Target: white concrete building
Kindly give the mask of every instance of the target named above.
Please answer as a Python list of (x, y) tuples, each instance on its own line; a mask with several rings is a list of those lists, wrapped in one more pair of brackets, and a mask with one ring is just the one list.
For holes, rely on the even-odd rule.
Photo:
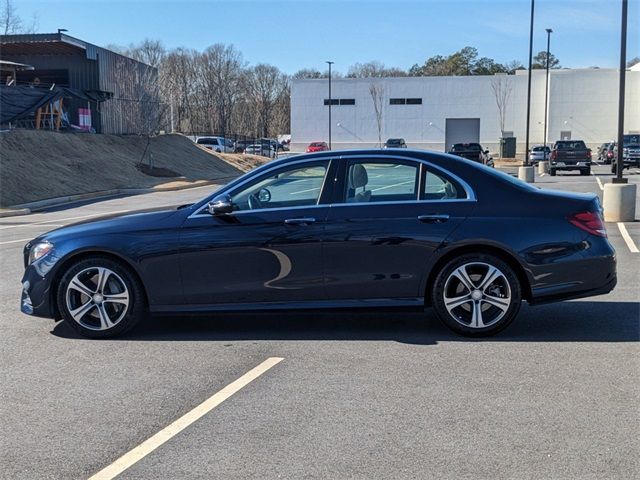
[[(387, 138), (402, 137), (412, 147), (443, 151), (454, 142), (479, 142), (493, 152), (499, 152), (499, 137), (516, 136), (518, 153), (524, 152), (526, 116), (527, 71), (518, 71), (516, 75), (339, 79), (332, 80), (332, 149), (374, 147), (379, 145), (377, 121), (370, 87), (375, 84), (382, 92), (381, 136), (383, 143)], [(593, 148), (617, 136), (618, 89), (619, 75), (616, 69), (569, 69), (550, 71), (548, 104), (547, 143), (563, 138), (583, 140)], [(328, 141), (328, 79), (310, 80), (293, 80), (291, 96), (291, 133), (293, 150), (302, 150), (312, 141)], [(544, 133), (545, 70), (534, 70), (532, 78), (530, 145), (543, 143)], [(625, 133), (640, 133), (640, 70), (626, 70)], [(492, 84), (500, 83), (509, 91), (504, 110), (504, 136), (501, 131), (499, 110)]]

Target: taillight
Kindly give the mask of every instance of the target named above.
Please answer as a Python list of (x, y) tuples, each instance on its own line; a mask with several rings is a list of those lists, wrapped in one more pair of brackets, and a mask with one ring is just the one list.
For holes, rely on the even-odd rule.
[(556, 152), (555, 150), (551, 152), (551, 160), (556, 160), (557, 156), (557, 150)]
[(586, 156), (586, 158), (591, 159), (592, 155), (591, 151), (589, 150), (588, 149)]
[(612, 151), (608, 151), (607, 154), (607, 158), (611, 158), (613, 157), (613, 153)]
[(587, 211), (571, 215), (568, 219), (571, 224), (593, 235), (603, 237), (607, 237), (607, 233), (600, 214), (596, 212)]

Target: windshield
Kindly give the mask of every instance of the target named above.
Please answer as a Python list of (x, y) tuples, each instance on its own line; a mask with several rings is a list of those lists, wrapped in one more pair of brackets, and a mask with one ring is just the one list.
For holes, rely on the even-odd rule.
[(468, 151), (479, 152), (481, 149), (480, 145), (476, 143), (471, 143), (469, 144), (454, 144), (452, 150), (453, 152)]
[(632, 134), (628, 135), (624, 135), (623, 138), (623, 145), (627, 146), (628, 145), (640, 145), (640, 134)]

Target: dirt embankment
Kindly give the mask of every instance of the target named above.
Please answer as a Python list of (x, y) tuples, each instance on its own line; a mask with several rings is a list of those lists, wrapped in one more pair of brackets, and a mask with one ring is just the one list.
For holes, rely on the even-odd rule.
[[(269, 160), (261, 157), (231, 154), (214, 154), (196, 145), (182, 135), (163, 135), (152, 138), (145, 154), (147, 139), (143, 137), (110, 135), (72, 134), (46, 131), (15, 130), (0, 134), (0, 206), (6, 207), (44, 199), (122, 188), (141, 188), (150, 187), (170, 181), (224, 180), (234, 177)], [(141, 169), (141, 165), (149, 165), (150, 155), (154, 156), (152, 165), (166, 176), (148, 175), (149, 167)], [(167, 178), (166, 172), (177, 174), (179, 177)]]

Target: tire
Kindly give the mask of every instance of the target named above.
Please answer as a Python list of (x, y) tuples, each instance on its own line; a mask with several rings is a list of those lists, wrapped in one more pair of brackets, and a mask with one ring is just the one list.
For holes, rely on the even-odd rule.
[[(492, 255), (471, 253), (463, 255), (448, 262), (438, 273), (432, 289), (432, 304), (438, 318), (451, 330), (461, 335), (471, 337), (484, 337), (494, 335), (508, 326), (516, 317), (520, 307), (522, 298), (520, 283), (513, 269), (504, 261)], [(488, 276), (490, 284), (482, 286), (482, 282), (486, 282)], [(458, 299), (457, 303), (451, 300)]]
[(617, 172), (617, 168), (616, 164), (612, 163), (611, 166), (611, 173), (615, 174)]
[(549, 172), (550, 176), (556, 176), (556, 170), (554, 169), (550, 169)]
[(64, 321), (81, 335), (88, 338), (110, 338), (124, 333), (135, 327), (146, 313), (146, 301), (142, 285), (130, 269), (121, 263), (105, 257), (97, 256), (83, 259), (73, 264), (64, 272), (58, 285), (57, 296), (57, 305)]
[(580, 174), (584, 176), (586, 175), (590, 175), (591, 172), (590, 169), (591, 168), (587, 169), (580, 170)]

